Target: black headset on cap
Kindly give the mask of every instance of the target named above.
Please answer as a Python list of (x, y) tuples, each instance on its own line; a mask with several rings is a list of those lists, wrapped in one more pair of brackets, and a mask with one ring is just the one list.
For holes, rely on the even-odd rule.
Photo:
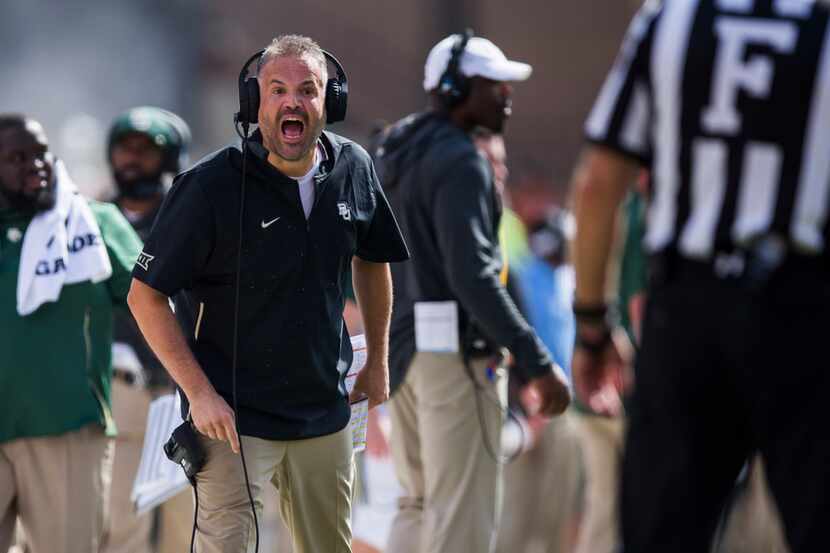
[(464, 101), (468, 95), (470, 90), (470, 79), (460, 72), (460, 65), (461, 57), (469, 41), (474, 35), (473, 29), (467, 28), (464, 32), (459, 34), (457, 40), (452, 48), (450, 58), (447, 64), (446, 68), (439, 81), (438, 87), (438, 91), (447, 109), (452, 109)]
[[(241, 70), (238, 81), (239, 91), (239, 100), (240, 108), (235, 117), (236, 122), (242, 124), (254, 124), (258, 122), (258, 111), (260, 102), (259, 85), (257, 76), (248, 76), (249, 66), (255, 61), (261, 59), (266, 50), (263, 49), (250, 57)], [(348, 96), (348, 78), (340, 62), (331, 54), (323, 49), (324, 57), (334, 65), (337, 74), (335, 78), (329, 78), (326, 83), (325, 96), (326, 122), (330, 124), (345, 120)]]

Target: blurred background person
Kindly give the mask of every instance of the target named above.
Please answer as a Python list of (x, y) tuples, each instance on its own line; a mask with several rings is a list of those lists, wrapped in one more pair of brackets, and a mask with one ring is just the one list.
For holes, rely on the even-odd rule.
[[(509, 385), (510, 416), (505, 422), (502, 441), (507, 451), (515, 451), (504, 467), (504, 500), (499, 526), (497, 552), (537, 552), (554, 553), (570, 550), (576, 535), (579, 511), (581, 479), (580, 456), (572, 425), (567, 414), (550, 420), (534, 413), (538, 406), (533, 397), (522, 397), (521, 390), (526, 382), (515, 373)], [(528, 252), (515, 264), (509, 254), (505, 256), (509, 271), (507, 289), (519, 309), (551, 352), (554, 359), (568, 372), (574, 325), (571, 304), (573, 289), (572, 270), (567, 262), (567, 241), (573, 229), (567, 213), (557, 209), (549, 199), (542, 204), (550, 213), (548, 218), (536, 222), (530, 231)], [(478, 127), (473, 133), (475, 144), (492, 166), (496, 191), (505, 197), (509, 180), (506, 149), (503, 136)], [(540, 184), (536, 198), (549, 198), (553, 185), (548, 179), (547, 186)], [(512, 230), (505, 227), (503, 218), (500, 228), (500, 241), (502, 245)], [(510, 201), (517, 199), (516, 188), (511, 188)], [(517, 436), (519, 444), (512, 443), (511, 434)]]
[(505, 183), (504, 210), (500, 225), (500, 239), (511, 268), (520, 271), (531, 258), (528, 240), (528, 227), (542, 225), (552, 208), (563, 204), (561, 193), (557, 191), (556, 184), (552, 178), (549, 167), (535, 159), (527, 156), (512, 155), (510, 165), (513, 169)]
[[(59, 0), (29, 0), (5, 3), (0, 25), (0, 66), (5, 67), (4, 80), (11, 84), (0, 89), (0, 104), (13, 111), (34, 107), (85, 194), (100, 198), (106, 195), (112, 180), (107, 167), (100, 163), (110, 121), (136, 104), (162, 106), (182, 116), (193, 128), (191, 159), (200, 159), (218, 144), (236, 140), (230, 121), (237, 94), (238, 61), (272, 38), (274, 31), (317, 35), (346, 65), (354, 94), (349, 99), (349, 120), (341, 124), (344, 133), (367, 145), (376, 119), (394, 120), (423, 106), (422, 74), (410, 68), (422, 65), (424, 53), (443, 37), (471, 24), (517, 58), (536, 66), (553, 68), (534, 76), (533, 87), (518, 87), (514, 99), (525, 108), (514, 113), (510, 136), (512, 159), (540, 159), (546, 175), (552, 175), (561, 195), (581, 141), (581, 124), (628, 20), (639, 0), (595, 0), (563, 4), (532, 0), (509, 4), (492, 0), (397, 0), (386, 3), (357, 3), (342, 11), (327, 0), (306, 0), (300, 8), (284, 0), (251, 3), (243, 10), (229, 0), (137, 0), (133, 2), (85, 0), (83, 11)], [(44, 63), (51, 63), (54, 79), (62, 83), (60, 103), (43, 83), (43, 75), (30, 69)], [(377, 74), (389, 77), (383, 86), (377, 86)], [(320, 29), (320, 20), (338, 22)], [(371, 51), (371, 63), (359, 63)]]
[[(582, 451), (585, 474), (585, 497), (580, 528), (575, 553), (615, 553), (620, 547), (620, 515), (619, 502), (621, 465), (623, 452), (625, 415), (622, 411), (612, 415), (595, 411), (577, 399), (575, 420)], [(621, 324), (634, 350), (638, 347), (645, 295), (646, 277), (646, 262), (641, 243), (644, 231), (644, 206), (647, 178), (643, 171), (635, 191), (630, 192), (617, 221), (618, 238), (615, 246), (617, 278), (613, 279), (609, 296), (615, 297)]]
[(113, 310), (125, 309), (131, 271), (142, 245), (132, 229), (114, 206), (90, 201), (80, 195), (62, 163), (56, 160), (41, 124), (22, 115), (0, 114), (0, 314), (3, 331), (0, 336), (0, 406), (0, 552), (9, 549), (16, 517), (20, 517), (30, 551), (37, 553), (98, 551), (106, 537), (115, 426), (111, 408), (111, 358)]
[(574, 285), (573, 268), (569, 260), (569, 242), (573, 235), (573, 219), (570, 213), (561, 208), (551, 205), (545, 218), (528, 228), (528, 244), (530, 255), (527, 261), (516, 269), (521, 292), (527, 306), (528, 319), (557, 362), (565, 369), (566, 375), (570, 373), (570, 355), (573, 344), (575, 325), (571, 308)]
[[(182, 551), (188, 547), (192, 522), (192, 506), (189, 493), (185, 492), (163, 504), (157, 516), (158, 524), (153, 536), (154, 513), (136, 515), (134, 505), (130, 497), (141, 457), (148, 409), (153, 396), (174, 391), (172, 381), (145, 341), (131, 314), (124, 311), (115, 313), (113, 355), (113, 412), (118, 429), (113, 470), (110, 528), (106, 552), (111, 553), (145, 553), (155, 549), (155, 540), (163, 551)], [(107, 158), (117, 193), (115, 203), (143, 241), (147, 238), (173, 177), (186, 168), (187, 154), (191, 139), (190, 128), (177, 114), (155, 107), (144, 106), (131, 109), (119, 115), (113, 122), (108, 133)], [(187, 310), (176, 310), (181, 318)], [(168, 543), (179, 536), (178, 543)]]
[[(469, 31), (440, 40), (427, 56), (423, 86), (431, 102), (428, 110), (404, 118), (389, 129), (379, 149), (377, 168), (411, 248), (412, 261), (392, 268), (396, 293), (390, 335), (393, 396), (389, 404), (392, 420), (391, 450), (404, 491), (387, 548), (399, 552), (428, 553), (493, 550), (501, 500), (500, 438), (507, 383), (501, 348), (506, 347), (516, 358), (516, 366), (527, 373), (528, 386), (539, 395), (539, 411), (546, 416), (560, 414), (571, 400), (564, 376), (510, 299), (504, 287), (504, 270), (497, 236), (501, 205), (490, 163), (476, 150), (471, 134), (478, 125), (500, 133), (511, 111), (512, 82), (526, 80), (532, 71), (529, 65), (508, 60), (497, 46)], [(449, 328), (450, 343), (438, 346), (447, 337), (428, 320), (419, 320), (418, 307), (442, 309)]]
[[(520, 551), (554, 553), (571, 551), (577, 536), (582, 505), (583, 473), (581, 452), (573, 417), (573, 404), (562, 416), (547, 420), (534, 413), (534, 399), (525, 393), (519, 396), (529, 416), (528, 422), (532, 435), (531, 448), (505, 467), (505, 505), (499, 539), (501, 552)], [(570, 359), (574, 336), (574, 322), (571, 307), (574, 283), (572, 266), (569, 261), (568, 244), (573, 232), (572, 216), (565, 210), (550, 203), (544, 219), (528, 226), (528, 258), (516, 270), (516, 279), (529, 322), (570, 380)], [(514, 548), (523, 541), (529, 545), (523, 550)]]

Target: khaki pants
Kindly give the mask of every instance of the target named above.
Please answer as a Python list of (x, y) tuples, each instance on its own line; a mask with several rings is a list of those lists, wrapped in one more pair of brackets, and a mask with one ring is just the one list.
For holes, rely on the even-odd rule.
[[(354, 474), (354, 466), (351, 431), (347, 428), (330, 435), (297, 441), (275, 441), (243, 436), (242, 440), (252, 492), (256, 506), (258, 519), (262, 519), (263, 506), (262, 501), (263, 489), (270, 482), (279, 490), (280, 512), (291, 534), (295, 553), (351, 553), (351, 503)], [(240, 456), (233, 453), (227, 443), (202, 437), (207, 453), (207, 464), (197, 476), (198, 517), (195, 549), (201, 553), (254, 552), (255, 532)]]
[(16, 517), (20, 517), (30, 553), (62, 553), (97, 552), (103, 541), (106, 514), (108, 510), (112, 457), (112, 441), (106, 437), (100, 425), (95, 422), (75, 431), (56, 436), (18, 439), (0, 444), (0, 551), (4, 552), (9, 548), (14, 532)]
[(786, 543), (779, 513), (768, 487), (761, 457), (757, 454), (752, 462), (748, 479), (743, 490), (735, 497), (726, 521), (725, 528), (717, 546), (713, 549), (714, 553), (786, 553), (790, 550)]
[(159, 521), (157, 553), (182, 553), (190, 551), (193, 521), (193, 499), (192, 490), (188, 489), (167, 500), (159, 508)]
[[(151, 540), (153, 512), (137, 516), (130, 497), (141, 456), (146, 426), (147, 413), (154, 395), (144, 387), (129, 385), (115, 377), (112, 382), (112, 395), (113, 413), (118, 429), (113, 467), (108, 542), (104, 553), (147, 553), (153, 550)], [(160, 506), (157, 553), (178, 553), (189, 551), (193, 519), (193, 494), (188, 490), (168, 500)]]
[[(152, 392), (141, 386), (130, 385), (115, 377), (112, 382), (112, 394), (113, 414), (118, 430), (113, 468), (108, 542), (104, 553), (146, 553), (153, 550), (151, 539), (154, 513), (149, 512), (137, 517), (130, 497), (141, 457), (149, 406), (154, 397)], [(189, 551), (193, 520), (193, 500), (191, 490), (186, 490), (159, 506), (159, 519), (157, 553), (178, 553)]]
[(585, 506), (575, 553), (612, 553), (620, 546), (619, 514), (620, 464), (623, 452), (624, 420), (620, 418), (609, 418), (581, 414), (576, 417), (579, 426), (578, 435), (581, 441), (586, 477)]
[[(157, 553), (181, 553), (190, 551), (190, 546), (193, 517), (193, 497), (192, 490), (188, 489), (170, 499), (160, 506), (159, 536)], [(279, 510), (280, 501), (278, 493), (274, 487), (265, 487), (262, 491), (263, 511), (258, 516), (258, 521), (260, 532), (260, 552), (294, 553), (289, 531), (281, 517)], [(360, 550), (355, 549), (355, 553)]]
[(482, 389), (478, 408), (475, 388), (458, 354), (417, 353), (406, 377), (389, 404), (392, 426), (390, 446), (398, 478), (404, 490), (386, 550), (391, 553), (456, 553), (465, 552), (486, 553), (493, 550), (495, 533), (501, 505), (501, 468), (488, 451), (484, 439), (485, 427), (490, 447), (499, 452), (503, 410), (506, 403), (507, 378), (504, 370), (499, 368), (491, 379), (487, 377), (486, 361), (473, 362), (473, 372)]
[(543, 429), (534, 448), (525, 452), (504, 467), (504, 506), (498, 538), (497, 553), (561, 553), (572, 549), (580, 508), (580, 494), (583, 478), (580, 448), (572, 414), (569, 412), (551, 420)]
[(130, 386), (120, 379), (114, 378), (112, 382), (112, 396), (113, 414), (118, 430), (118, 435), (115, 442), (115, 454), (112, 474), (111, 505), (108, 543), (104, 551), (108, 553), (149, 553), (151, 549), (150, 541), (152, 525), (152, 513), (146, 513), (140, 516), (135, 514), (135, 509), (130, 497), (141, 457), (148, 410), (152, 398), (148, 390), (141, 386)]

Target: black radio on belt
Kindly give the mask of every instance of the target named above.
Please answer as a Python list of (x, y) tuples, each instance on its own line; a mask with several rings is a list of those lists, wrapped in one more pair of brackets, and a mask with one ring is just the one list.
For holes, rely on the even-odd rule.
[(164, 448), (165, 453), (168, 458), (175, 463), (181, 465), (188, 478), (192, 481), (197, 473), (201, 470), (205, 463), (206, 459), (206, 453), (190, 421), (186, 421), (174, 430), (169, 440), (165, 443)]
[(721, 280), (730, 280), (753, 292), (762, 292), (789, 259), (789, 245), (784, 238), (774, 233), (767, 233), (757, 236), (743, 245), (729, 250), (716, 252), (710, 261), (697, 261), (682, 258), (675, 248), (671, 247), (649, 258), (649, 282), (652, 286), (666, 284), (684, 271), (694, 270), (699, 273), (703, 271)]
[(461, 338), (461, 346), (462, 356), (466, 359), (473, 359), (492, 356), (500, 352), (500, 348), (487, 338), (474, 321), (470, 320), (463, 327)]
[(745, 284), (751, 291), (760, 291), (765, 287), (787, 259), (788, 251), (788, 243), (780, 236), (773, 233), (768, 233), (757, 238), (750, 243), (747, 249), (747, 258), (746, 269), (743, 276)]

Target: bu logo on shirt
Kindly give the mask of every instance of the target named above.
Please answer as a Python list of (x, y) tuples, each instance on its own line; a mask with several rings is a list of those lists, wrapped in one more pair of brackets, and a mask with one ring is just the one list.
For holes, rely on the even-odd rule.
[(344, 202), (337, 203), (338, 213), (345, 221), (351, 221), (351, 213), (350, 208), (348, 204)]

